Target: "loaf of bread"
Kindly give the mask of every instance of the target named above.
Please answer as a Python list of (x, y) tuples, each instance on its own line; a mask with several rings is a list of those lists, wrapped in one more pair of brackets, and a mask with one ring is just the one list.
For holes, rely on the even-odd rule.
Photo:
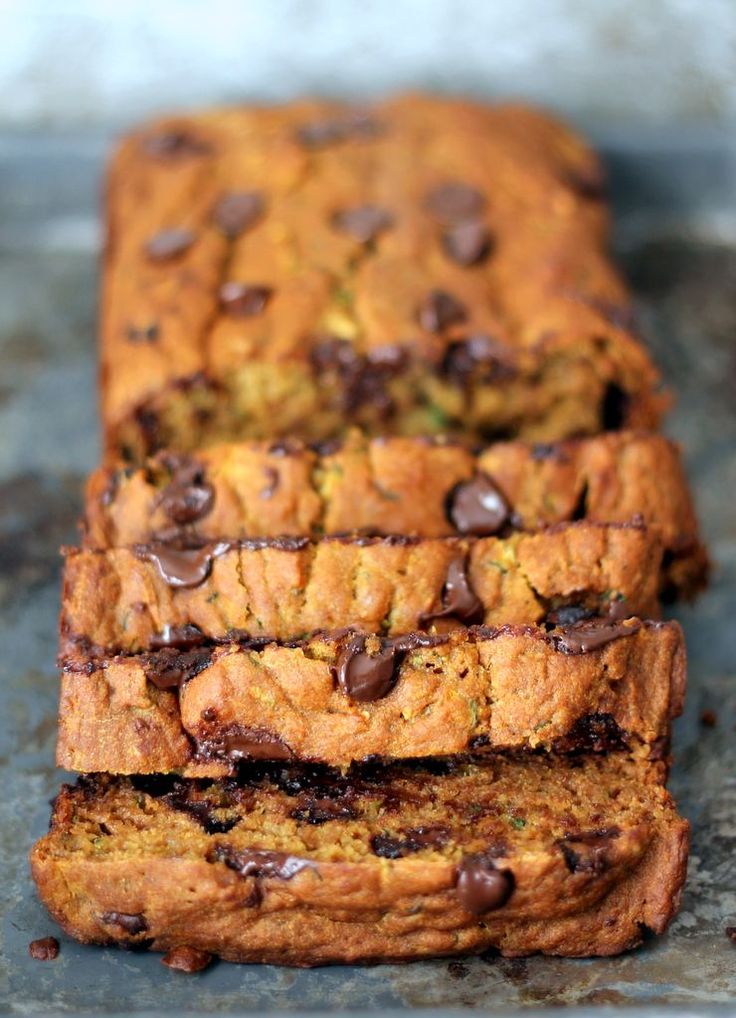
[(691, 498), (676, 445), (661, 436), (626, 432), (548, 445), (513, 442), (496, 443), (475, 454), (461, 443), (401, 438), (368, 440), (355, 431), (334, 448), (317, 450), (296, 442), (219, 445), (187, 457), (163, 452), (140, 467), (101, 467), (90, 476), (85, 500), (84, 545), (88, 548), (111, 548), (163, 540), (189, 544), (228, 539), (294, 536), (316, 538), (324, 535), (487, 536), (518, 529), (532, 531), (577, 519), (623, 523), (639, 520), (658, 532), (665, 551), (664, 593), (692, 595), (704, 584), (708, 560), (700, 540)]
[(417, 633), (391, 639), (352, 633), (319, 637), (295, 646), (272, 645), (258, 648), (236, 645), (185, 651), (165, 650), (133, 657), (69, 661), (62, 675), (57, 763), (68, 770), (125, 773), (177, 772), (192, 776), (229, 774), (242, 759), (307, 759), (342, 767), (367, 757), (406, 758), (438, 756), (482, 748), (593, 751), (628, 747), (634, 755), (666, 761), (670, 719), (680, 713), (685, 681), (685, 657), (681, 630), (676, 623), (643, 623), (633, 618), (620, 622), (592, 618), (550, 630), (516, 627), (458, 629), (444, 636)]
[(319, 631), (351, 627), (392, 637), (420, 629), (445, 629), (462, 624), (539, 624), (550, 618), (578, 619), (608, 613), (657, 617), (663, 551), (658, 536), (640, 525), (579, 523), (565, 524), (534, 534), (516, 532), (506, 538), (324, 538), (315, 542), (306, 538), (258, 539), (204, 544), (201, 548), (179, 550), (162, 543), (97, 551), (68, 549), (65, 563), (61, 625), (61, 660), (81, 647), (94, 656), (244, 639), (291, 641)]
[(685, 874), (689, 825), (677, 816), (667, 791), (647, 779), (646, 768), (616, 754), (570, 761), (544, 756), (367, 768), (341, 775), (314, 767), (252, 768), (238, 780), (214, 782), (94, 776), (64, 787), (56, 802), (50, 831), (32, 850), (32, 869), (41, 899), (64, 929), (80, 941), (166, 951), (183, 947), (233, 960), (306, 966), (334, 962), (397, 960), (498, 949), (502, 954), (610, 955), (639, 944), (647, 931), (662, 932), (676, 911)]
[(163, 445), (190, 450), (217, 440), (297, 435), (320, 440), (335, 436), (351, 421), (375, 433), (413, 434), (455, 431), (484, 438), (505, 433), (544, 441), (622, 426), (655, 427), (667, 402), (651, 359), (634, 331), (629, 294), (608, 255), (608, 214), (602, 170), (596, 155), (566, 127), (537, 111), (514, 105), (488, 106), (450, 99), (408, 96), (359, 111), (328, 102), (301, 102), (275, 109), (238, 108), (158, 121), (125, 138), (111, 164), (106, 190), (107, 221), (101, 321), (103, 417), (107, 452), (138, 458)]

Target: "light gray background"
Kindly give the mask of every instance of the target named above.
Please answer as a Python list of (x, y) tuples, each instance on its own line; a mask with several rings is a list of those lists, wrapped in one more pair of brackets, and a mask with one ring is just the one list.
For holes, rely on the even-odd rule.
[(0, 126), (118, 126), (157, 110), (247, 98), (283, 98), (302, 92), (360, 95), (416, 86), (452, 91), (527, 97), (567, 113), (580, 125), (598, 135), (597, 125), (649, 128), (667, 121), (688, 127), (736, 125), (736, 2), (732, 0), (240, 0), (0, 0)]

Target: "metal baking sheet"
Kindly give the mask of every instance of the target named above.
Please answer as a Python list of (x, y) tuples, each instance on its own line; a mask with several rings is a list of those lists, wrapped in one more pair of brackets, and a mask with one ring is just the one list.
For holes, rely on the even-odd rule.
[[(690, 656), (690, 689), (686, 715), (677, 726), (672, 787), (693, 827), (693, 849), (683, 909), (666, 937), (616, 959), (580, 961), (486, 958), (364, 968), (338, 967), (308, 971), (220, 964), (193, 978), (167, 971), (155, 955), (82, 947), (61, 936), (61, 953), (55, 962), (30, 961), (26, 945), (35, 938), (59, 933), (34, 896), (27, 872), (26, 851), (48, 822), (48, 803), (63, 777), (53, 766), (57, 682), (54, 667), (60, 543), (74, 541), (83, 478), (97, 456), (94, 331), (96, 286), (97, 190), (107, 138), (0, 136), (0, 716), (2, 720), (0, 822), (3, 911), (0, 1010), (20, 1014), (133, 1014), (396, 1013), (414, 1009), (443, 1015), (455, 1008), (502, 1014), (576, 1005), (585, 1013), (608, 1014), (626, 1005), (640, 1014), (730, 1012), (736, 1004), (736, 948), (723, 933), (736, 919), (736, 513), (736, 148), (701, 139), (603, 138), (612, 173), (617, 217), (616, 247), (637, 295), (644, 334), (680, 397), (668, 430), (683, 443), (707, 538), (717, 565), (711, 590), (695, 605), (677, 611), (687, 631)], [(700, 723), (704, 709), (717, 712), (714, 728)]]

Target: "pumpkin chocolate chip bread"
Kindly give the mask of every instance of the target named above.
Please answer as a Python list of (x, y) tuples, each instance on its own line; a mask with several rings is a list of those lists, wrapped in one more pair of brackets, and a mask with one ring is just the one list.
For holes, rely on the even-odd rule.
[(79, 645), (95, 656), (242, 639), (293, 640), (321, 630), (337, 630), (348, 626), (392, 636), (423, 628), (443, 628), (464, 623), (503, 624), (539, 624), (552, 614), (600, 615), (614, 607), (620, 614), (657, 617), (663, 551), (657, 535), (638, 525), (581, 523), (564, 524), (537, 534), (515, 533), (506, 538), (324, 538), (315, 542), (305, 538), (246, 539), (181, 549), (162, 543), (104, 550), (67, 549), (61, 616), (61, 660)]
[(319, 450), (298, 442), (223, 444), (186, 456), (162, 452), (139, 467), (105, 466), (92, 473), (87, 486), (83, 546), (93, 549), (171, 541), (193, 545), (230, 539), (292, 536), (313, 538), (340, 534), (402, 535), (432, 538), (456, 535), (488, 536), (517, 529), (531, 531), (572, 520), (625, 523), (638, 518), (659, 534), (665, 550), (664, 593), (691, 595), (704, 585), (708, 558), (699, 540), (697, 523), (677, 447), (660, 435), (623, 432), (547, 445), (502, 441), (476, 453), (458, 442), (413, 438), (369, 439), (354, 430), (332, 448)]
[(648, 930), (662, 933), (677, 910), (685, 872), (688, 830), (664, 788), (646, 778), (646, 767), (614, 753), (582, 760), (532, 756), (353, 769), (345, 775), (314, 767), (251, 768), (236, 780), (214, 781), (92, 776), (64, 788), (56, 800), (50, 832), (32, 849), (32, 870), (42, 900), (60, 925), (79, 941), (167, 951), (184, 947), (232, 960), (309, 966), (323, 963), (411, 959), (496, 949), (508, 956), (542, 953), (571, 956), (610, 955), (638, 945)]
[(339, 434), (350, 421), (375, 432), (412, 434), (458, 431), (481, 438), (507, 433), (544, 441), (621, 426), (656, 427), (666, 403), (657, 372), (633, 328), (629, 295), (608, 254), (608, 217), (601, 163), (579, 138), (552, 118), (518, 105), (487, 106), (448, 99), (411, 96), (393, 99), (362, 113), (328, 102), (302, 102), (278, 108), (236, 108), (159, 121), (125, 138), (111, 165), (107, 185), (107, 225), (102, 304), (102, 384), (105, 442), (108, 454), (137, 458), (164, 446), (190, 450), (217, 440), (298, 435), (318, 441)]
[(250, 647), (238, 644), (182, 651), (168, 649), (132, 657), (69, 659), (62, 674), (57, 763), (68, 770), (125, 773), (179, 772), (191, 777), (230, 774), (242, 759), (303, 759), (343, 766), (367, 757), (406, 758), (440, 756), (475, 749), (550, 749), (560, 751), (605, 751), (625, 747), (635, 756), (658, 760), (665, 773), (670, 720), (680, 713), (685, 683), (685, 651), (678, 624), (585, 618), (559, 626), (456, 629), (447, 635), (415, 633), (389, 639), (354, 632), (326, 635), (292, 646)]

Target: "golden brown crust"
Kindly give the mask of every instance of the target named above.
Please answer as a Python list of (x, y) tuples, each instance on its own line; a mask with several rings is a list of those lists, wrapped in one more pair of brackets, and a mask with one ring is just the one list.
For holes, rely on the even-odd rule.
[[(206, 512), (185, 527), (187, 536), (205, 539), (332, 535), (356, 532), (384, 535), (398, 534), (434, 538), (458, 533), (448, 514), (448, 499), (457, 485), (481, 472), (491, 477), (508, 502), (510, 523), (529, 531), (575, 519), (623, 523), (637, 517), (659, 533), (668, 558), (667, 583), (674, 593), (693, 594), (705, 583), (707, 561), (677, 447), (660, 435), (620, 433), (544, 446), (515, 442), (493, 444), (476, 456), (461, 444), (400, 438), (369, 440), (353, 431), (336, 450), (321, 454), (297, 443), (274, 447), (266, 443), (224, 445), (199, 451), (193, 459), (213, 496)], [(104, 467), (92, 473), (87, 486), (84, 543), (87, 548), (109, 548), (150, 541), (154, 536), (170, 534), (174, 522), (166, 494), (181, 473), (181, 461), (163, 455), (138, 468)]]
[[(572, 764), (546, 757), (455, 765), (443, 774), (422, 771), (384, 772), (373, 786), (350, 776), (339, 786), (283, 771), (274, 778), (198, 788), (184, 781), (151, 789), (127, 779), (104, 779), (63, 790), (56, 803), (51, 831), (32, 850), (32, 871), (42, 900), (67, 932), (81, 941), (146, 946), (163, 951), (186, 945), (231, 960), (303, 965), (471, 953), (495, 947), (505, 954), (609, 955), (639, 944), (647, 928), (661, 934), (676, 911), (687, 864), (688, 824), (679, 818), (665, 789), (647, 780), (641, 769), (615, 755)], [(494, 901), (470, 893), (460, 874), (477, 873), (479, 865), (492, 873)]]
[[(199, 568), (192, 586), (176, 586), (177, 577), (163, 576), (154, 547), (116, 548), (103, 551), (68, 549), (65, 563), (61, 625), (63, 658), (76, 643), (90, 648), (96, 655), (140, 652), (177, 639), (221, 642), (234, 638), (300, 639), (319, 630), (334, 630), (349, 626), (390, 637), (433, 625), (443, 627), (467, 620), (488, 625), (541, 623), (551, 611), (572, 604), (599, 616), (621, 601), (629, 615), (657, 617), (663, 551), (658, 536), (640, 527), (579, 522), (534, 534), (516, 533), (507, 538), (365, 539), (323, 539), (319, 541), (224, 544), (194, 556)], [(454, 601), (444, 588), (456, 573), (468, 589), (467, 604)]]
[[(520, 106), (492, 106), (410, 95), (384, 102), (363, 118), (333, 103), (304, 102), (271, 109), (239, 108), (170, 119), (146, 126), (123, 141), (112, 163), (107, 184), (107, 235), (102, 312), (102, 386), (106, 449), (140, 456), (165, 444), (192, 449), (217, 439), (299, 434), (320, 439), (340, 432), (348, 420), (379, 432), (419, 433), (458, 428), (479, 435), (510, 433), (541, 440), (593, 433), (611, 424), (654, 428), (667, 401), (658, 390), (659, 376), (632, 328), (629, 295), (607, 254), (608, 220), (599, 161), (580, 139), (550, 117)], [(222, 198), (251, 204), (250, 212), (222, 223)], [(435, 290), (450, 296), (437, 303)]]
[[(127, 773), (179, 772), (191, 776), (228, 774), (242, 757), (309, 759), (340, 766), (374, 755), (397, 759), (462, 753), (470, 748), (604, 750), (628, 744), (634, 754), (662, 758), (671, 720), (681, 710), (685, 679), (685, 656), (681, 630), (676, 623), (638, 623), (634, 619), (611, 631), (627, 633), (584, 653), (567, 653), (571, 629), (550, 633), (523, 627), (453, 632), (440, 643), (419, 635), (415, 646), (391, 658), (392, 680), (367, 700), (334, 681), (350, 638), (317, 638), (296, 647), (272, 645), (259, 650), (235, 646), (177, 654), (172, 652), (71, 665), (62, 673), (58, 764), (70, 770)], [(390, 644), (370, 636), (364, 650), (371, 658), (388, 651)]]

